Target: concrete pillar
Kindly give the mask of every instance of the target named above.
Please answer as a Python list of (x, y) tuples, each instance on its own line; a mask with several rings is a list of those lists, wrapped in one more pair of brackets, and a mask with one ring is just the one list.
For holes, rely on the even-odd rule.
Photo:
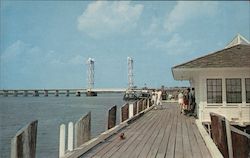
[(56, 90), (55, 92), (55, 96), (58, 97), (59, 95), (59, 90)]
[(37, 130), (37, 126), (38, 122), (37, 120), (32, 122), (20, 130), (19, 130), (15, 136), (11, 141), (11, 158), (35, 158), (36, 152), (36, 148)]
[(76, 94), (77, 97), (80, 97), (81, 96), (81, 92), (79, 91), (77, 91)]
[(39, 97), (39, 93), (38, 90), (34, 90), (36, 91), (33, 91), (33, 96), (37, 97), (38, 95)]
[(66, 90), (66, 96), (68, 97), (70, 95), (70, 91), (68, 90)]
[(24, 90), (23, 92), (23, 96), (26, 97), (28, 96), (28, 90)]
[(13, 96), (16, 97), (18, 96), (18, 90), (14, 90), (13, 92)]
[(60, 132), (59, 136), (60, 134), (59, 139), (59, 158), (63, 157), (65, 154), (65, 124), (61, 124), (60, 127)]
[(44, 96), (47, 97), (48, 97), (48, 90), (44, 90)]
[(73, 151), (73, 122), (69, 122), (68, 127), (68, 149), (69, 151)]
[(4, 97), (8, 97), (8, 92), (9, 94), (8, 90), (4, 90), (3, 93), (3, 94)]

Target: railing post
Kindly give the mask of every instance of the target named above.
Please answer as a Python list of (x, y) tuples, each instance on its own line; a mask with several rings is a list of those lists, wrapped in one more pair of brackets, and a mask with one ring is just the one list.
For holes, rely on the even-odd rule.
[(123, 122), (129, 118), (129, 104), (128, 103), (124, 104), (121, 108), (121, 122)]
[(136, 100), (133, 104), (133, 115), (136, 115), (138, 112), (137, 106), (137, 102)]
[(11, 158), (35, 158), (36, 154), (36, 147), (37, 131), (37, 127), (38, 121), (36, 120), (27, 125), (25, 127), (18, 131), (14, 138), (11, 141)]
[(58, 97), (59, 95), (59, 90), (56, 90), (55, 92), (55, 96)]
[(116, 118), (117, 106), (116, 105), (114, 106), (108, 110), (108, 127), (106, 128), (110, 129), (113, 128), (116, 124)]
[(68, 149), (69, 151), (73, 151), (73, 122), (69, 122), (68, 127)]
[(129, 114), (129, 118), (132, 118), (134, 115), (134, 111), (133, 113), (134, 108), (133, 105), (135, 104), (131, 103), (129, 105), (129, 110), (128, 108)]
[(90, 140), (91, 136), (91, 112), (88, 113), (88, 114), (78, 120), (75, 125), (75, 147), (78, 147), (86, 142)]
[(211, 123), (212, 137), (214, 142), (217, 146), (220, 151), (225, 158), (229, 158), (228, 150), (227, 141), (226, 127), (225, 118), (221, 116), (214, 113), (210, 113)]
[(65, 124), (61, 124), (60, 127), (59, 142), (59, 158), (63, 157), (65, 154)]

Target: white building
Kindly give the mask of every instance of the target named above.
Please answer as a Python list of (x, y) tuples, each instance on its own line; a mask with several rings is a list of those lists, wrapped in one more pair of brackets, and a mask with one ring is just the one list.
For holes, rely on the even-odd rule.
[(240, 126), (250, 125), (250, 42), (239, 34), (223, 49), (215, 52), (198, 58), (182, 64), (173, 67), (172, 70), (173, 76), (175, 80), (189, 80), (190, 86), (195, 88), (196, 101), (197, 105), (198, 119), (202, 122), (210, 122), (210, 117), (209, 113), (214, 112), (220, 114), (224, 116), (233, 124), (242, 125)]

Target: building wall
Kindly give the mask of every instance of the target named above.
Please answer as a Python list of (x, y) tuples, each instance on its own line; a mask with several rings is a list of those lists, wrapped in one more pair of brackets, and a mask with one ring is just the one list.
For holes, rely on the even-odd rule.
[[(246, 103), (245, 77), (246, 78), (250, 78), (250, 68), (241, 68), (243, 69), (235, 68), (227, 69), (223, 68), (225, 69), (219, 69), (199, 70), (197, 74), (191, 78), (193, 87), (195, 87), (196, 91), (196, 100), (198, 107), (198, 113), (199, 119), (203, 122), (210, 122), (210, 118), (209, 114), (210, 112), (214, 112), (223, 115), (229, 120), (233, 123), (242, 125), (245, 124), (250, 124), (250, 103)], [(242, 92), (242, 103), (227, 103), (226, 100), (226, 86), (225, 79), (227, 78), (241, 78)], [(222, 79), (222, 103), (218, 104), (212, 103), (207, 104), (207, 89), (206, 80), (209, 79)]]

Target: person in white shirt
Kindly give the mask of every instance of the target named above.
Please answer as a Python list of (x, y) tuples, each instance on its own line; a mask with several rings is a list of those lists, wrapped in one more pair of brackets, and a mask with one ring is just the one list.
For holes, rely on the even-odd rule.
[(184, 96), (182, 91), (178, 91), (180, 92), (178, 95), (178, 101), (180, 109), (180, 113), (183, 113), (184, 108), (183, 110), (184, 98)]
[(162, 110), (163, 107), (162, 106), (162, 92), (163, 91), (159, 90), (157, 92), (157, 105), (160, 105)]

